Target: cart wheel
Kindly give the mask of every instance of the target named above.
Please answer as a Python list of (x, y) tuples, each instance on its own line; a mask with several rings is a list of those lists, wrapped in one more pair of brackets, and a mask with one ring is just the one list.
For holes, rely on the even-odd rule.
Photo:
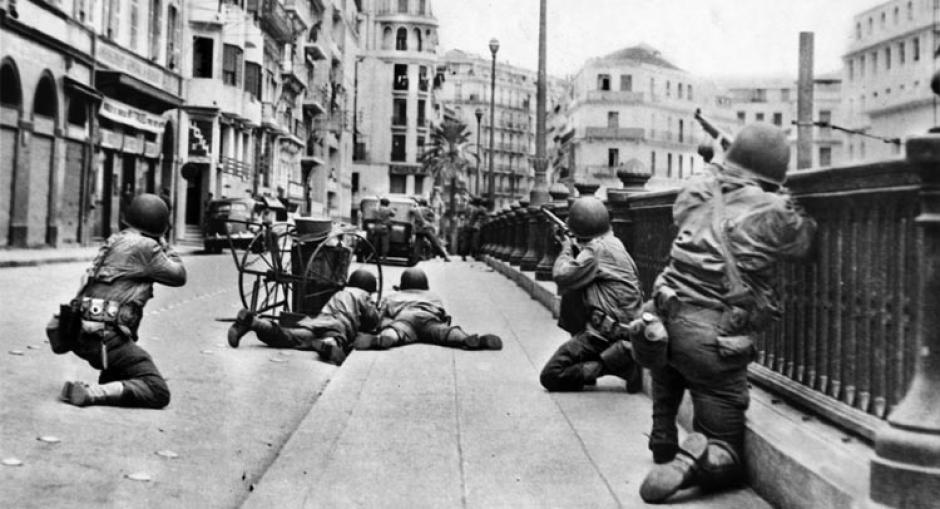
[(376, 276), (378, 290), (376, 300), (380, 300), (383, 282), (382, 268), (377, 251), (371, 242), (359, 233), (341, 232), (331, 235), (318, 245), (307, 262), (302, 280), (297, 284), (300, 295), (297, 312), (309, 315), (316, 315), (335, 292), (343, 288), (350, 272), (353, 259), (363, 259), (362, 265), (375, 265), (373, 272)]
[(239, 270), (239, 289), (243, 306), (259, 316), (274, 318), (282, 312), (290, 311), (291, 267), (293, 240), (291, 228), (286, 225), (275, 225), (269, 230), (262, 230), (254, 237), (243, 254)]

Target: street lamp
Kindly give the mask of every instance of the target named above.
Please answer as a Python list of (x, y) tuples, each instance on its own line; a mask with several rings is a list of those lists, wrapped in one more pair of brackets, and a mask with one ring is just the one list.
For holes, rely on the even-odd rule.
[(477, 123), (477, 134), (476, 138), (477, 146), (477, 159), (475, 183), (475, 192), (479, 197), (480, 193), (480, 159), (483, 157), (480, 149), (480, 133), (481, 121), (483, 114), (483, 110), (478, 107), (475, 110), (475, 115)]
[(496, 57), (499, 47), (499, 42), (495, 37), (489, 41), (489, 46), (492, 56), (491, 79), (490, 112), (490, 138), (489, 142), (490, 146), (489, 161), (489, 165), (490, 169), (488, 187), (488, 197), (490, 210), (495, 210), (495, 178), (494, 155), (495, 123), (495, 86), (496, 64)]

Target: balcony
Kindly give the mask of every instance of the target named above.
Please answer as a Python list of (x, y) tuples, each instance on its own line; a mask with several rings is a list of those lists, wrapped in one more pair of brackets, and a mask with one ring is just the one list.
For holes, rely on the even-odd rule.
[(250, 178), (252, 175), (252, 165), (238, 160), (234, 158), (222, 156), (219, 160), (222, 172), (241, 178)]
[(644, 141), (644, 129), (640, 128), (585, 127), (585, 139), (593, 139), (620, 140), (631, 141)]
[(325, 46), (320, 42), (315, 39), (313, 40), (309, 40), (305, 42), (304, 47), (305, 54), (308, 59), (315, 61), (324, 60), (327, 58), (327, 54)]
[(595, 90), (587, 92), (586, 102), (599, 102), (606, 103), (629, 104), (635, 104), (644, 102), (644, 95), (642, 92), (620, 91), (605, 91)]
[(284, 0), (284, 7), (294, 24), (294, 28), (296, 32), (303, 32), (315, 22), (315, 17), (310, 10), (308, 0)]
[(248, 2), (247, 11), (256, 13), (260, 22), (262, 30), (264, 31), (276, 41), (282, 43), (288, 43), (292, 41), (294, 34), (294, 27), (290, 17), (280, 0), (256, 0)]

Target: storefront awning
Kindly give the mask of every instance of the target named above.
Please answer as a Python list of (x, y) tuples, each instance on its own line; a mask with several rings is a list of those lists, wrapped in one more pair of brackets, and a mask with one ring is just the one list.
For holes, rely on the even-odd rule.
[(183, 104), (183, 100), (178, 96), (123, 72), (108, 70), (97, 70), (95, 78), (95, 86), (100, 90), (112, 89), (111, 90), (127, 89), (145, 96), (146, 100), (141, 102), (146, 102), (154, 105), (156, 110), (165, 111), (163, 110), (178, 108)]
[(104, 97), (98, 112), (99, 116), (106, 118), (114, 122), (129, 126), (139, 130), (144, 130), (160, 134), (164, 131), (167, 120), (159, 115), (152, 114), (111, 98)]
[(90, 86), (80, 82), (68, 76), (64, 76), (63, 80), (66, 88), (71, 92), (84, 97), (86, 101), (95, 102), (100, 102), (104, 96), (99, 91)]

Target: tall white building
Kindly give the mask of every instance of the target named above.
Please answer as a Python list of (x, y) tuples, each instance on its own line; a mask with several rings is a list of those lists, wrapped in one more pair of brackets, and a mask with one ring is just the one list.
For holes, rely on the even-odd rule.
[(419, 160), (427, 143), (433, 107), (437, 65), (438, 25), (428, 0), (364, 0), (363, 5), (363, 22), (364, 44), (362, 56), (356, 67), (355, 105), (355, 149), (353, 183), (354, 203), (363, 197), (387, 194), (428, 194), (433, 184)]
[[(854, 15), (850, 44), (843, 58), (844, 105), (848, 127), (876, 136), (903, 139), (907, 136), (925, 133), (930, 128), (939, 124), (937, 106), (930, 88), (930, 80), (937, 67), (940, 43), (937, 23), (940, 18), (940, 2), (936, 0), (892, 0)], [(902, 157), (903, 146), (861, 136), (852, 136), (847, 139), (847, 160), (852, 161), (866, 161)]]
[(566, 117), (566, 128), (557, 138), (564, 155), (559, 159), (559, 171), (575, 183), (597, 184), (602, 187), (620, 187), (621, 183), (617, 176), (618, 171), (650, 174), (650, 187), (673, 185), (701, 167), (703, 163), (697, 152), (698, 144), (708, 138), (694, 118), (694, 111), (698, 109), (720, 127), (727, 129), (736, 123), (731, 113), (729, 98), (719, 94), (710, 82), (691, 75), (665, 59), (658, 50), (647, 45), (640, 45), (619, 50), (604, 57), (589, 59), (573, 78), (567, 110), (563, 113)]
[[(780, 127), (786, 131), (791, 145), (790, 169), (795, 169), (797, 160), (796, 145), (798, 128), (793, 124), (797, 119), (797, 91), (796, 80), (788, 78), (758, 79), (723, 84), (731, 98), (735, 116), (741, 125), (754, 122), (767, 122)], [(842, 110), (841, 77), (835, 73), (817, 77), (814, 81), (813, 100), (814, 104), (812, 121), (824, 122), (843, 127), (844, 117)], [(844, 158), (845, 135), (829, 127), (813, 127), (812, 167), (826, 167), (839, 164)]]

